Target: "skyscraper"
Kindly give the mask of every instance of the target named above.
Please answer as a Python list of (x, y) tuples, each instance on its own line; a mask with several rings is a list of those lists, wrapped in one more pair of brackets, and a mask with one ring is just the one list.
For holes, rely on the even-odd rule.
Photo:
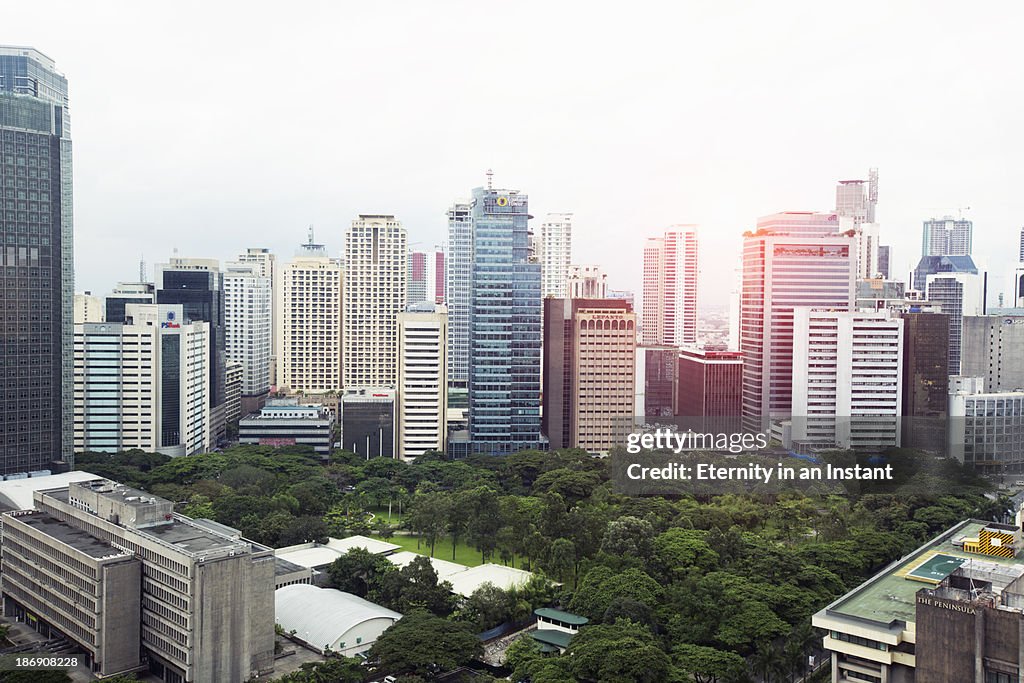
[(747, 429), (764, 429), (763, 417), (789, 417), (791, 412), (793, 360), (793, 308), (800, 306), (850, 310), (855, 298), (855, 242), (853, 237), (802, 231), (798, 236), (760, 230), (745, 235), (740, 310), (740, 350), (743, 354), (743, 396), (742, 413)]
[(1020, 308), (1024, 307), (1024, 228), (1022, 226), (1019, 239), (1019, 256), (1014, 275), (1014, 283), (1012, 299), (1016, 307)]
[(671, 418), (678, 414), (679, 372), (679, 363), (680, 353), (678, 347), (661, 345), (657, 346), (644, 345), (636, 347), (634, 371), (635, 383), (634, 416), (638, 417), (653, 418)]
[(449, 318), (448, 381), (453, 388), (467, 389), (468, 381), (469, 357), (469, 332), (470, 298), (473, 259), (472, 244), (472, 211), (470, 202), (462, 201), (453, 204), (448, 210), (448, 240), (446, 254), (446, 300)]
[(52, 59), (31, 47), (0, 46), (0, 143), (3, 149), (0, 180), (6, 192), (5, 211), (0, 212), (0, 234), (3, 240), (1, 287), (5, 299), (0, 311), (0, 326), (4, 331), (5, 342), (0, 350), (0, 375), (4, 389), (0, 398), (0, 474), (46, 469), (56, 460), (73, 464), (72, 370), (73, 348), (73, 264), (72, 153), (67, 82)]
[(900, 314), (904, 322), (904, 330), (902, 388), (902, 432), (901, 446), (931, 450), (939, 450), (945, 447), (945, 419), (947, 415), (949, 363), (949, 316), (933, 307), (929, 310), (921, 310), (920, 305)]
[(445, 452), (447, 443), (447, 313), (444, 307), (431, 303), (420, 303), (398, 315), (398, 382), (396, 394), (396, 455), (403, 459), (415, 458), (429, 451)]
[(642, 322), (644, 344), (693, 345), (697, 340), (697, 306), (698, 242), (696, 225), (678, 225), (666, 230), (662, 237), (648, 239), (644, 253), (644, 272)]
[(931, 218), (923, 222), (922, 241), (922, 256), (963, 256), (971, 254), (973, 225), (970, 220), (959, 218), (955, 219), (951, 216), (946, 216), (940, 219)]
[(541, 223), (538, 241), (538, 257), (541, 263), (542, 281), (542, 297), (566, 298), (566, 282), (571, 261), (572, 245), (572, 213), (549, 213)]
[(472, 233), (469, 327), (469, 452), (504, 454), (542, 446), (540, 408), (541, 320), (541, 265), (528, 257), (528, 196), (520, 191), (493, 189), (489, 186), (474, 189), (471, 209)]
[(308, 244), (303, 244), (294, 258), (280, 269), (275, 299), (277, 347), (280, 353), (276, 365), (277, 374), (276, 383), (279, 389), (315, 393), (337, 391), (342, 388), (342, 309), (343, 269), (340, 259), (329, 258), (324, 244), (314, 244), (311, 230)]
[(949, 375), (961, 375), (961, 361), (963, 322), (964, 316), (976, 316), (985, 314), (985, 278), (981, 275), (969, 273), (943, 273), (927, 275), (926, 288), (926, 296), (928, 301), (941, 307), (941, 311), (949, 315)]
[(223, 275), (217, 260), (172, 257), (169, 263), (156, 265), (156, 304), (182, 304), (184, 322), (204, 321), (209, 323), (209, 357), (208, 370), (210, 381), (210, 443), (215, 445), (226, 438), (225, 400), (226, 396), (225, 374), (226, 366)]
[(445, 255), (442, 249), (436, 248), (431, 252), (409, 251), (407, 262), (407, 304), (412, 305), (426, 302), (432, 304), (443, 304), (445, 300)]
[(722, 350), (686, 349), (679, 354), (678, 415), (686, 417), (705, 417), (736, 418), (741, 415), (742, 391), (742, 354), (737, 351)]
[(87, 322), (103, 322), (105, 314), (103, 301), (100, 297), (94, 296), (88, 291), (74, 294), (74, 310), (73, 319), (75, 324)]
[(153, 284), (148, 282), (131, 283), (127, 282), (119, 282), (105, 300), (105, 321), (113, 323), (123, 323), (125, 319), (125, 309), (127, 304), (148, 304), (155, 303), (155, 289)]
[(260, 410), (269, 392), (271, 382), (270, 371), (273, 332), (271, 312), (273, 296), (271, 278), (264, 275), (259, 263), (250, 260), (225, 263), (224, 282), (225, 316), (225, 345), (227, 362), (235, 361), (242, 364), (242, 380), (240, 406), (243, 416)]
[(887, 245), (879, 245), (878, 250), (878, 263), (877, 270), (883, 279), (887, 280), (891, 278), (891, 246)]
[(343, 297), (343, 387), (395, 387), (397, 375), (397, 316), (406, 306), (407, 234), (393, 215), (361, 215), (352, 222), (345, 240), (345, 285)]
[(568, 272), (565, 298), (576, 298), (599, 299), (607, 298), (607, 277), (602, 268), (596, 265), (571, 265)]
[(256, 265), (260, 276), (269, 279), (271, 288), (270, 320), (271, 338), (271, 344), (269, 370), (269, 382), (274, 385), (276, 376), (276, 360), (279, 353), (277, 335), (273, 333), (276, 328), (275, 310), (278, 272), (275, 255), (268, 248), (251, 247), (237, 257), (236, 262), (248, 263)]
[(986, 392), (1024, 391), (1024, 315), (964, 315), (962, 322), (962, 346), (960, 374), (971, 377), (983, 377)]

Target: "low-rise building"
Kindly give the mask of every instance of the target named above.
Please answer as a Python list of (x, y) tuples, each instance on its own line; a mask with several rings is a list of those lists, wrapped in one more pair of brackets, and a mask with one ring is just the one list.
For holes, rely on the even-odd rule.
[(277, 447), (299, 445), (311, 446), (316, 453), (326, 458), (332, 450), (332, 437), (335, 420), (333, 413), (322, 405), (279, 404), (272, 401), (257, 414), (253, 414), (239, 420), (239, 443), (244, 444), (262, 445)]
[(352, 387), (346, 389), (341, 401), (342, 447), (366, 458), (395, 456), (395, 390), (388, 388)]
[(401, 614), (349, 593), (329, 588), (298, 584), (284, 587), (275, 591), (275, 620), (285, 631), (311, 648), (321, 653), (331, 652), (349, 657), (365, 654), (385, 630), (402, 618)]

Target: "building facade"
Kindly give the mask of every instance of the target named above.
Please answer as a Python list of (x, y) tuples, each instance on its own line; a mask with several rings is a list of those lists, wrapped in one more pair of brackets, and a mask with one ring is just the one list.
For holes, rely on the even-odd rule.
[(926, 281), (926, 296), (928, 301), (940, 307), (942, 312), (949, 316), (949, 375), (961, 375), (961, 359), (963, 344), (963, 321), (965, 316), (976, 316), (985, 314), (985, 278), (981, 275), (966, 273), (946, 273), (928, 275)]
[(342, 312), (343, 268), (340, 260), (329, 258), (324, 246), (310, 242), (301, 248), (300, 252), (280, 269), (276, 296), (275, 315), (277, 346), (279, 353), (276, 364), (277, 375), (276, 383), (279, 390), (320, 394), (339, 391), (342, 386)]
[(644, 345), (694, 345), (697, 340), (697, 302), (698, 250), (697, 227), (693, 225), (678, 225), (666, 230), (662, 237), (648, 239), (644, 252), (644, 270), (642, 320), (642, 337)]
[(97, 322), (104, 322), (105, 313), (104, 306), (104, 301), (100, 297), (94, 296), (88, 291), (74, 294), (74, 308), (73, 317), (74, 323)]
[(541, 223), (538, 240), (537, 258), (540, 262), (542, 276), (541, 297), (567, 298), (567, 288), (572, 250), (572, 213), (548, 213)]
[(444, 251), (436, 247), (433, 251), (424, 252), (410, 251), (407, 260), (407, 297), (406, 301), (409, 305), (421, 303), (444, 304), (446, 285), (445, 256)]
[(277, 447), (299, 445), (310, 446), (320, 456), (327, 458), (332, 450), (334, 415), (329, 409), (318, 405), (302, 405), (291, 402), (270, 401), (260, 412), (243, 417), (239, 423), (239, 443)]
[(680, 416), (693, 417), (736, 418), (741, 416), (742, 396), (742, 374), (743, 354), (735, 351), (684, 349), (679, 353), (678, 412)]
[[(229, 412), (236, 415), (240, 411), (247, 413), (257, 411), (265, 401), (271, 385), (270, 375), (273, 341), (272, 313), (273, 305), (272, 278), (263, 274), (266, 264), (255, 261), (226, 262), (224, 273), (225, 329), (225, 341), (226, 363), (239, 363), (242, 369), (241, 406)], [(227, 418), (230, 422), (233, 418), (228, 414)]]
[(986, 389), (984, 378), (952, 377), (949, 390), (948, 433), (949, 455), (985, 474), (1024, 473), (1024, 391), (996, 392)]
[(225, 398), (225, 420), (230, 423), (237, 422), (243, 414), (248, 414), (249, 411), (244, 411), (243, 392), (245, 373), (245, 365), (237, 360), (229, 360), (226, 365), (225, 382), (226, 387)]
[(427, 303), (413, 306), (398, 316), (398, 379), (396, 395), (396, 456), (408, 461), (429, 451), (447, 452), (447, 419), (448, 397), (447, 364), (448, 332), (447, 312), (444, 306)]
[(349, 450), (367, 459), (379, 457), (395, 457), (395, 390), (388, 387), (346, 387), (341, 402), (341, 427), (342, 448)]
[(390, 215), (361, 215), (352, 222), (345, 240), (345, 287), (343, 295), (343, 359), (342, 386), (394, 386), (397, 378), (397, 317), (406, 305), (407, 234), (400, 222)]
[(936, 307), (930, 310), (923, 310), (918, 306), (912, 306), (899, 314), (904, 322), (902, 393), (902, 429), (901, 446), (942, 452), (945, 448), (945, 439), (948, 395), (949, 359), (948, 352), (949, 316)]
[(962, 333), (961, 374), (968, 376), (984, 377), (987, 390), (995, 392), (1024, 390), (1024, 315), (990, 315), (978, 316), (966, 315), (962, 322)]
[(615, 445), (624, 443), (626, 435), (632, 430), (635, 395), (636, 315), (625, 301), (605, 299), (558, 299), (550, 297), (544, 300), (544, 326), (545, 334), (543, 430), (553, 448), (580, 448), (592, 453), (606, 453)]
[(884, 311), (838, 311), (798, 307), (793, 312), (792, 440), (812, 446), (851, 449), (899, 446), (901, 438), (900, 421), (902, 406), (903, 320)]
[(448, 380), (453, 388), (464, 389), (468, 388), (469, 364), (469, 329), (473, 258), (472, 235), (472, 209), (470, 201), (455, 202), (448, 210), (448, 240), (446, 252), (446, 301), (449, 319)]
[(0, 213), (0, 234), (4, 241), (0, 285), (6, 294), (0, 320), (7, 341), (0, 352), (6, 390), (0, 399), (0, 474), (52, 468), (59, 460), (73, 465), (72, 441), (73, 275), (72, 153), (67, 79), (56, 70), (54, 61), (34, 48), (0, 46), (0, 143), (4, 152), (0, 170), (0, 181), (7, 190), (4, 211)]
[(678, 414), (679, 358), (679, 350), (676, 346), (656, 345), (642, 345), (636, 347), (635, 368), (635, 390), (634, 415), (638, 418), (671, 418)]
[(922, 256), (960, 256), (971, 255), (972, 251), (973, 226), (972, 221), (960, 218), (955, 219), (949, 215), (939, 219), (933, 218), (924, 221), (922, 232)]
[(132, 283), (126, 282), (119, 282), (112, 291), (105, 299), (105, 313), (104, 322), (123, 323), (125, 319), (125, 307), (129, 304), (151, 304), (156, 303), (155, 287), (153, 283), (145, 282)]
[[(570, 265), (567, 277), (565, 298), (585, 298), (589, 299), (620, 298), (624, 297), (608, 297), (607, 282), (607, 277), (601, 266), (591, 265)], [(629, 303), (632, 308), (633, 303), (630, 299)]]

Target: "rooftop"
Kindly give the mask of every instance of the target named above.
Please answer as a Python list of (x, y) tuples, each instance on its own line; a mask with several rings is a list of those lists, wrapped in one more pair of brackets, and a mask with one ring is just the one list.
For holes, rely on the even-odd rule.
[(64, 473), (15, 479), (8, 479), (0, 482), (0, 506), (16, 510), (26, 510), (34, 508), (34, 500), (33, 495), (35, 491), (64, 487), (72, 482), (98, 479), (97, 475), (82, 471), (74, 471)]
[(539, 608), (534, 611), (535, 616), (550, 620), (562, 622), (567, 624), (581, 626), (589, 623), (589, 619), (585, 617), (553, 608)]
[(453, 587), (452, 592), (464, 597), (468, 597), (485, 583), (489, 583), (498, 588), (504, 590), (525, 585), (534, 575), (530, 572), (493, 563), (489, 563), (470, 568), (465, 571), (451, 575), (447, 580), (451, 582)]
[(309, 568), (316, 568), (323, 567), (332, 563), (341, 556), (356, 548), (363, 548), (374, 554), (387, 554), (398, 550), (402, 547), (395, 544), (377, 540), (363, 536), (357, 535), (342, 539), (330, 538), (326, 544), (308, 543), (290, 546), (275, 550), (275, 555), (299, 566)]
[(131, 557), (133, 556), (95, 538), (84, 531), (76, 528), (45, 513), (34, 511), (24, 511), (11, 514), (20, 522), (27, 525), (65, 545), (96, 559), (102, 559), (116, 557)]
[[(468, 566), (434, 557), (430, 557), (429, 559), (438, 576), (439, 581), (449, 580), (452, 575), (468, 570)], [(410, 551), (402, 551), (387, 556), (388, 560), (399, 568), (403, 568), (419, 557), (424, 557), (423, 555)]]
[(825, 608), (829, 617), (846, 617), (859, 621), (868, 621), (888, 629), (901, 628), (903, 624), (914, 623), (916, 618), (916, 593), (923, 588), (929, 588), (957, 568), (967, 571), (983, 571), (987, 574), (1002, 573), (1010, 577), (1024, 574), (1024, 552), (1011, 559), (965, 552), (956, 541), (977, 536), (982, 529), (992, 524), (976, 520), (967, 520), (953, 527), (912, 553), (895, 562), (866, 582)]

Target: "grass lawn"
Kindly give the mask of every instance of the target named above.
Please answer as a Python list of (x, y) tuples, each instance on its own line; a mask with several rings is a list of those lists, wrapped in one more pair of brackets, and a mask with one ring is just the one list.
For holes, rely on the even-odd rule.
[[(477, 566), (482, 564), (481, 553), (462, 541), (456, 546), (454, 561), (452, 555), (452, 542), (450, 537), (440, 538), (436, 545), (434, 556), (439, 559), (453, 561), (468, 566)], [(425, 555), (430, 555), (428, 543), (415, 535), (397, 534), (386, 540), (377, 535), (372, 535), (373, 538), (400, 545), (403, 549)], [(501, 563), (501, 559), (496, 557), (491, 560), (496, 563)]]
[(366, 511), (373, 514), (377, 517), (386, 521), (393, 525), (399, 525), (408, 515), (403, 508), (403, 514), (400, 515), (398, 511), (398, 505), (392, 505), (390, 518), (387, 505), (379, 507), (371, 507), (366, 509)]

